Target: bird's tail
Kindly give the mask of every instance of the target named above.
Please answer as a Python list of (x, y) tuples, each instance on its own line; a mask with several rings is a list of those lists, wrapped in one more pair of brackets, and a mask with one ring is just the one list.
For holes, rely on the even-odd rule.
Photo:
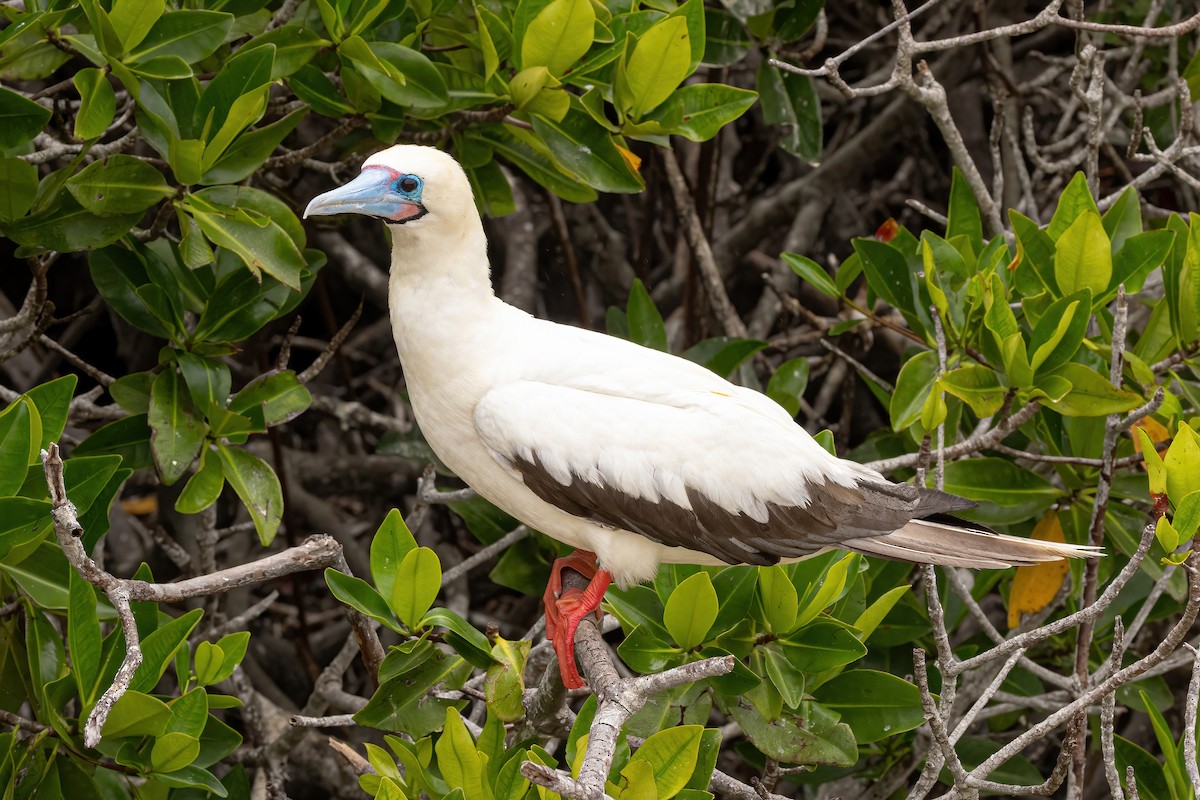
[(1103, 548), (1030, 539), (963, 527), (935, 520), (913, 520), (896, 531), (878, 536), (851, 539), (841, 545), (863, 554), (911, 562), (975, 568), (1004, 568), (1014, 566), (1025, 566), (1071, 558), (1091, 558), (1103, 555)]

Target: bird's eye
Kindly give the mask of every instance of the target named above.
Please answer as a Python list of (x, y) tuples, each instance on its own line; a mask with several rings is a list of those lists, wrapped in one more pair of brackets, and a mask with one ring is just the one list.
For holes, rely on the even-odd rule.
[(399, 189), (405, 193), (413, 193), (419, 188), (420, 182), (415, 176), (408, 175), (401, 178), (397, 184)]

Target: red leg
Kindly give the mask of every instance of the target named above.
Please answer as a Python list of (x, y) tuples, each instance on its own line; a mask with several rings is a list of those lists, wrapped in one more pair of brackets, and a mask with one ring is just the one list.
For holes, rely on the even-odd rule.
[[(582, 688), (584, 682), (578, 671), (575, 658), (574, 637), (579, 622), (591, 613), (596, 613), (598, 620), (602, 615), (599, 606), (611, 581), (611, 574), (597, 567), (595, 555), (587, 551), (577, 550), (569, 556), (557, 559), (552, 567), (551, 577), (544, 596), (547, 638), (553, 642), (558, 658), (563, 683), (569, 689)], [(575, 587), (563, 588), (562, 573), (563, 569), (570, 569), (590, 579), (588, 586), (582, 590)]]

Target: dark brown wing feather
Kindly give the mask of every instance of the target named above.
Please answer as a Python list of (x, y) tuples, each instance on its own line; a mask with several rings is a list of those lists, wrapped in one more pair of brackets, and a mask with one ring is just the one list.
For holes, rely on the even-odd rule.
[(610, 486), (591, 483), (575, 476), (566, 486), (554, 478), (535, 455), (531, 461), (518, 457), (510, 461), (536, 496), (570, 514), (639, 534), (660, 544), (704, 552), (731, 564), (771, 565), (783, 558), (803, 557), (830, 546), (843, 546), (854, 539), (874, 537), (899, 529), (914, 518), (973, 507), (972, 502), (940, 492), (908, 485), (864, 480), (853, 488), (830, 483), (808, 485), (810, 501), (805, 507), (768, 504), (768, 520), (762, 523), (744, 514), (730, 512), (696, 490), (687, 488), (690, 510), (663, 499), (657, 502), (636, 498)]

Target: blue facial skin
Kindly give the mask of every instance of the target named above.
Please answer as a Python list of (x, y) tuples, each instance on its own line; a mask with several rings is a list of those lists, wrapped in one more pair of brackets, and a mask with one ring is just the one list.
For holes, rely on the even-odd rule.
[(376, 217), (389, 222), (402, 222), (420, 217), (426, 212), (421, 202), (423, 182), (420, 177), (410, 174), (399, 174), (387, 167), (373, 166), (364, 169), (360, 175), (348, 183), (316, 197), (308, 205), (303, 216), (351, 213)]

